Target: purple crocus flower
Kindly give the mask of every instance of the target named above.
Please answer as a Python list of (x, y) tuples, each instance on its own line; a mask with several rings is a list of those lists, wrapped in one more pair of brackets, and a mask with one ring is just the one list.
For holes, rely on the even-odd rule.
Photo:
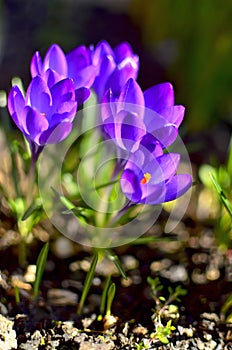
[(93, 83), (96, 75), (96, 67), (93, 66), (90, 61), (90, 51), (85, 46), (81, 46), (75, 49), (66, 55), (58, 44), (53, 44), (46, 52), (43, 62), (38, 50), (33, 56), (31, 62), (30, 68), (32, 77), (39, 75), (43, 77), (47, 81), (49, 88), (59, 81), (65, 78), (71, 78), (74, 83), (76, 98), (78, 104), (81, 104), (88, 99), (90, 93), (89, 89)]
[(190, 175), (186, 174), (176, 174), (180, 158), (179, 154), (172, 153), (166, 154), (156, 157), (145, 148), (141, 148), (131, 155), (125, 166), (124, 170), (122, 173), (120, 181), (122, 191), (132, 204), (150, 204), (154, 205), (173, 200), (180, 196), (188, 190), (192, 183), (192, 179)]
[[(128, 149), (131, 153), (138, 149), (139, 143), (147, 147), (150, 151), (154, 151), (157, 156), (162, 153), (162, 149), (166, 148), (174, 142), (178, 134), (178, 128), (184, 116), (184, 106), (174, 105), (174, 94), (172, 85), (168, 83), (157, 85), (147, 90), (143, 93), (137, 82), (133, 79), (129, 79), (122, 89), (119, 96), (115, 97), (110, 89), (104, 96), (101, 113), (105, 132), (113, 139), (118, 146), (124, 149)], [(128, 148), (128, 141), (134, 145)]]
[(66, 79), (59, 81), (49, 88), (47, 81), (40, 76), (35, 76), (32, 80), (27, 90), (25, 98), (18, 86), (13, 86), (8, 97), (8, 105), (9, 113), (17, 126), (25, 136), (31, 146), (32, 154), (32, 158), (36, 161), (43, 147), (48, 143), (57, 143), (66, 138), (71, 131), (72, 127), (72, 122), (75, 116), (77, 108), (77, 103), (75, 100), (75, 92), (73, 82), (71, 79)]
[(92, 87), (95, 91), (97, 95), (99, 101), (102, 101), (102, 98), (105, 92), (110, 88), (114, 96), (119, 96), (122, 88), (125, 84), (129, 78), (136, 79), (138, 74), (139, 64), (139, 57), (133, 53), (131, 46), (126, 42), (122, 42), (113, 49), (111, 47), (106, 41), (101, 41), (95, 48), (91, 48), (92, 52), (91, 54), (92, 64), (97, 68), (97, 72), (95, 80)]

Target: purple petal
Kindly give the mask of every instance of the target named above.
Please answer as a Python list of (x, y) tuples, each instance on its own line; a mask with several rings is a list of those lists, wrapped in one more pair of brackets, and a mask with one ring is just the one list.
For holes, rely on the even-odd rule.
[(186, 174), (180, 174), (175, 176), (174, 176), (171, 181), (166, 184), (166, 191), (165, 202), (173, 200), (182, 195), (191, 187), (192, 183), (192, 178), (190, 175)]
[(69, 52), (66, 56), (66, 58), (68, 65), (68, 72), (69, 76), (75, 76), (76, 72), (86, 67), (91, 64), (90, 52), (91, 51), (84, 46), (82, 45), (78, 47)]
[(179, 127), (184, 117), (185, 109), (184, 107), (180, 105), (175, 105), (177, 106), (167, 107), (160, 111), (160, 114), (170, 123), (174, 124), (178, 127)]
[(106, 85), (108, 80), (110, 76), (114, 70), (116, 66), (115, 62), (112, 57), (113, 56), (104, 56), (103, 58), (102, 56), (101, 64), (99, 67), (99, 71), (92, 86), (96, 93), (98, 97), (98, 100), (101, 101), (104, 94), (107, 89), (107, 87)]
[(62, 49), (57, 44), (53, 44), (48, 50), (45, 56), (44, 61), (44, 71), (45, 71), (50, 68), (51, 69), (53, 70), (63, 77), (67, 77), (67, 72), (68, 74), (67, 67), (67, 63), (65, 55)]
[(88, 49), (84, 46), (79, 46), (66, 55), (66, 58), (68, 66), (68, 76), (74, 80), (74, 82), (75, 88), (86, 87), (90, 87), (92, 84), (94, 80), (96, 73), (96, 68), (92, 66), (90, 54), (90, 50)]
[(67, 78), (67, 79), (62, 80), (57, 83), (51, 88), (51, 92), (52, 98), (53, 108), (55, 108), (61, 104), (62, 103), (68, 101), (75, 101), (75, 96), (74, 85), (72, 79)]
[(144, 94), (145, 104), (147, 108), (150, 108), (158, 113), (166, 107), (169, 107), (174, 105), (174, 93), (172, 85), (169, 83), (164, 83), (162, 84), (156, 85), (150, 88), (144, 92)]
[(163, 153), (163, 149), (158, 140), (151, 134), (150, 133), (146, 133), (142, 138), (140, 142), (141, 146), (145, 148), (150, 152), (156, 157), (161, 156)]
[(137, 177), (134, 173), (134, 172), (128, 169), (127, 169), (125, 170), (124, 170), (121, 176), (120, 183), (122, 191), (127, 198), (131, 201), (137, 203), (139, 203), (141, 199), (142, 192), (141, 191), (140, 184)]
[(39, 143), (42, 145), (49, 144), (54, 144), (60, 142), (66, 138), (70, 133), (72, 129), (72, 123), (68, 122), (64, 122), (62, 123), (61, 123), (52, 128), (50, 128), (46, 131), (42, 133), (39, 139)]
[(42, 60), (40, 55), (38, 51), (33, 55), (30, 65), (30, 70), (32, 78), (38, 75), (42, 74), (43, 68)]
[(39, 112), (47, 114), (50, 108), (51, 98), (50, 92), (48, 87), (45, 81), (39, 76), (34, 77), (28, 88), (26, 96), (26, 104), (30, 105), (38, 110)]
[(88, 88), (82, 87), (83, 88), (79, 88), (75, 90), (75, 99), (77, 102), (78, 106), (81, 105), (89, 98), (90, 94), (90, 90)]
[(144, 173), (143, 170), (144, 164), (146, 160), (146, 157), (147, 151), (144, 152), (143, 150), (139, 149), (137, 151), (132, 154), (130, 154), (130, 156), (124, 168), (125, 170), (128, 169), (132, 171), (137, 175), (138, 179), (140, 179), (142, 178)]
[(146, 163), (143, 169), (145, 173), (147, 172), (151, 174), (151, 178), (149, 183), (154, 185), (155, 184), (163, 183), (167, 180), (173, 177), (177, 170), (179, 163), (180, 159), (180, 155), (175, 153), (169, 153), (161, 156)]
[(132, 113), (141, 114), (142, 111), (143, 113), (144, 99), (143, 94), (141, 89), (137, 82), (130, 78), (124, 86), (119, 97), (118, 102), (118, 110), (124, 109)]
[(54, 85), (61, 80), (63, 80), (63, 76), (62, 76), (53, 70), (49, 69), (47, 69), (45, 73), (43, 75), (44, 80), (46, 81), (49, 89), (51, 89), (53, 86)]
[(133, 65), (133, 63), (134, 63), (132, 59), (128, 58), (125, 62), (127, 64), (124, 64), (124, 61), (115, 69), (108, 82), (107, 81), (106, 89), (111, 88), (115, 96), (119, 96), (121, 91), (123, 87), (130, 78), (135, 80), (137, 77), (138, 71), (138, 67)]
[(168, 125), (170, 125), (169, 121), (168, 121), (162, 116), (156, 112), (150, 109), (146, 108), (145, 107), (144, 116), (144, 122), (146, 125), (147, 131), (150, 132), (151, 132), (155, 130), (160, 129)]
[(110, 57), (111, 55), (111, 60), (115, 61), (114, 60), (114, 53), (108, 42), (104, 41), (100, 41), (102, 42), (99, 42), (95, 49), (93, 50), (92, 55), (92, 63), (96, 66), (100, 66), (102, 63), (102, 59), (107, 56)]
[(116, 108), (116, 104), (112, 103), (111, 102), (113, 96), (112, 95), (112, 91), (110, 90), (108, 90), (104, 95), (102, 99), (101, 108), (101, 117), (103, 122), (113, 115), (114, 115), (117, 113)]
[(17, 126), (21, 129), (21, 126), (22, 124), (20, 119), (25, 105), (25, 100), (23, 96), (21, 91), (18, 86), (14, 86), (10, 91), (8, 98), (8, 109), (11, 116)]
[(117, 62), (121, 62), (122, 61), (126, 58), (128, 57), (132, 57), (133, 56), (133, 52), (131, 47), (129, 43), (125, 42), (122, 42), (114, 48), (115, 57)]
[(96, 67), (95, 67), (91, 65), (89, 66), (88, 66), (79, 71), (76, 71), (76, 72), (75, 76), (70, 76), (70, 78), (72, 78), (74, 82), (74, 85), (76, 89), (78, 88), (85, 87), (90, 88), (92, 85), (96, 76)]
[(66, 118), (73, 120), (74, 117), (77, 109), (77, 102), (75, 101), (65, 101), (57, 106), (55, 113), (56, 111), (56, 113), (52, 115), (52, 119), (54, 115), (62, 115), (66, 114)]
[(145, 127), (142, 120), (136, 116), (125, 111), (121, 111), (121, 112), (117, 114), (114, 118), (112, 116), (104, 121), (104, 126), (105, 130), (118, 146), (131, 152), (134, 152), (139, 146), (140, 141), (146, 132)]
[(153, 131), (152, 134), (157, 140), (161, 145), (164, 148), (166, 148), (172, 144), (176, 139), (178, 135), (178, 129), (176, 126), (172, 125), (168, 125), (160, 129), (156, 130)]
[(41, 115), (41, 113), (34, 109), (30, 107), (27, 107), (26, 122), (27, 131), (31, 140), (32, 140), (36, 143), (39, 144), (39, 138), (42, 132), (46, 130), (49, 127), (48, 122), (45, 116)]
[(155, 205), (163, 203), (165, 200), (165, 188), (164, 184), (157, 185), (153, 185), (149, 184), (142, 187), (143, 194), (142, 192), (142, 198), (141, 202), (142, 204)]

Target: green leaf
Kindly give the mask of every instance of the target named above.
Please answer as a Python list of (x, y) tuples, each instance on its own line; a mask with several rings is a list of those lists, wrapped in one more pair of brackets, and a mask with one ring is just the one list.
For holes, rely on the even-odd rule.
[(167, 339), (168, 338), (163, 335), (159, 334), (157, 336), (160, 341), (164, 344), (168, 344), (169, 342), (169, 340)]
[(115, 294), (116, 290), (116, 286), (115, 283), (111, 283), (108, 290), (107, 297), (106, 314), (107, 316), (111, 315), (111, 308), (112, 304)]
[(231, 136), (229, 147), (229, 151), (227, 165), (227, 169), (231, 179), (232, 177), (232, 138)]
[(47, 242), (43, 247), (41, 250), (36, 263), (36, 276), (33, 289), (33, 295), (35, 299), (38, 295), (40, 285), (43, 273), (46, 265), (49, 248), (49, 242)]
[(33, 202), (32, 203), (29, 207), (25, 212), (23, 215), (21, 220), (24, 221), (28, 218), (33, 214), (35, 214), (41, 212), (42, 207), (41, 202), (40, 200), (35, 200), (37, 201)]
[(93, 280), (98, 260), (98, 253), (96, 253), (93, 258), (90, 268), (86, 276), (85, 283), (84, 281), (84, 286), (81, 297), (80, 302), (78, 306), (77, 312), (80, 316), (82, 313), (82, 312), (84, 305), (86, 299)]
[(118, 257), (112, 250), (108, 249), (106, 251), (106, 255), (109, 259), (110, 260), (114, 263), (119, 272), (124, 279), (127, 279), (126, 273), (125, 272)]
[(199, 177), (204, 186), (208, 188), (212, 188), (212, 182), (209, 176), (211, 173), (216, 179), (217, 174), (216, 169), (210, 165), (206, 164), (205, 164), (201, 166), (199, 170)]
[(210, 176), (213, 184), (218, 194), (220, 199), (230, 216), (232, 219), (232, 207), (229, 201), (226, 196), (221, 187), (213, 175), (213, 174), (210, 173)]
[(101, 300), (99, 309), (100, 311), (100, 315), (103, 315), (105, 310), (106, 300), (107, 296), (107, 292), (110, 284), (111, 278), (110, 274), (109, 276), (107, 276), (103, 289), (101, 297)]

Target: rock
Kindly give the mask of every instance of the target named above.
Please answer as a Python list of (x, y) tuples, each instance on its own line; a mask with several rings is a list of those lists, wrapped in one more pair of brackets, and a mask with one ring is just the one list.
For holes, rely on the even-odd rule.
[(14, 329), (13, 331), (13, 324), (15, 323), (2, 315), (0, 315), (0, 349), (4, 350), (8, 350), (17, 349), (17, 344), (16, 333)]

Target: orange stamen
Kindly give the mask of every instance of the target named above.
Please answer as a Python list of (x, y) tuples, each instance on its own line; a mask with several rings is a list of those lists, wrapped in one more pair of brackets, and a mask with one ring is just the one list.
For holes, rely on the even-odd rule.
[(149, 183), (149, 182), (151, 178), (151, 174), (149, 173), (145, 173), (143, 178), (141, 179), (140, 184), (145, 184)]

